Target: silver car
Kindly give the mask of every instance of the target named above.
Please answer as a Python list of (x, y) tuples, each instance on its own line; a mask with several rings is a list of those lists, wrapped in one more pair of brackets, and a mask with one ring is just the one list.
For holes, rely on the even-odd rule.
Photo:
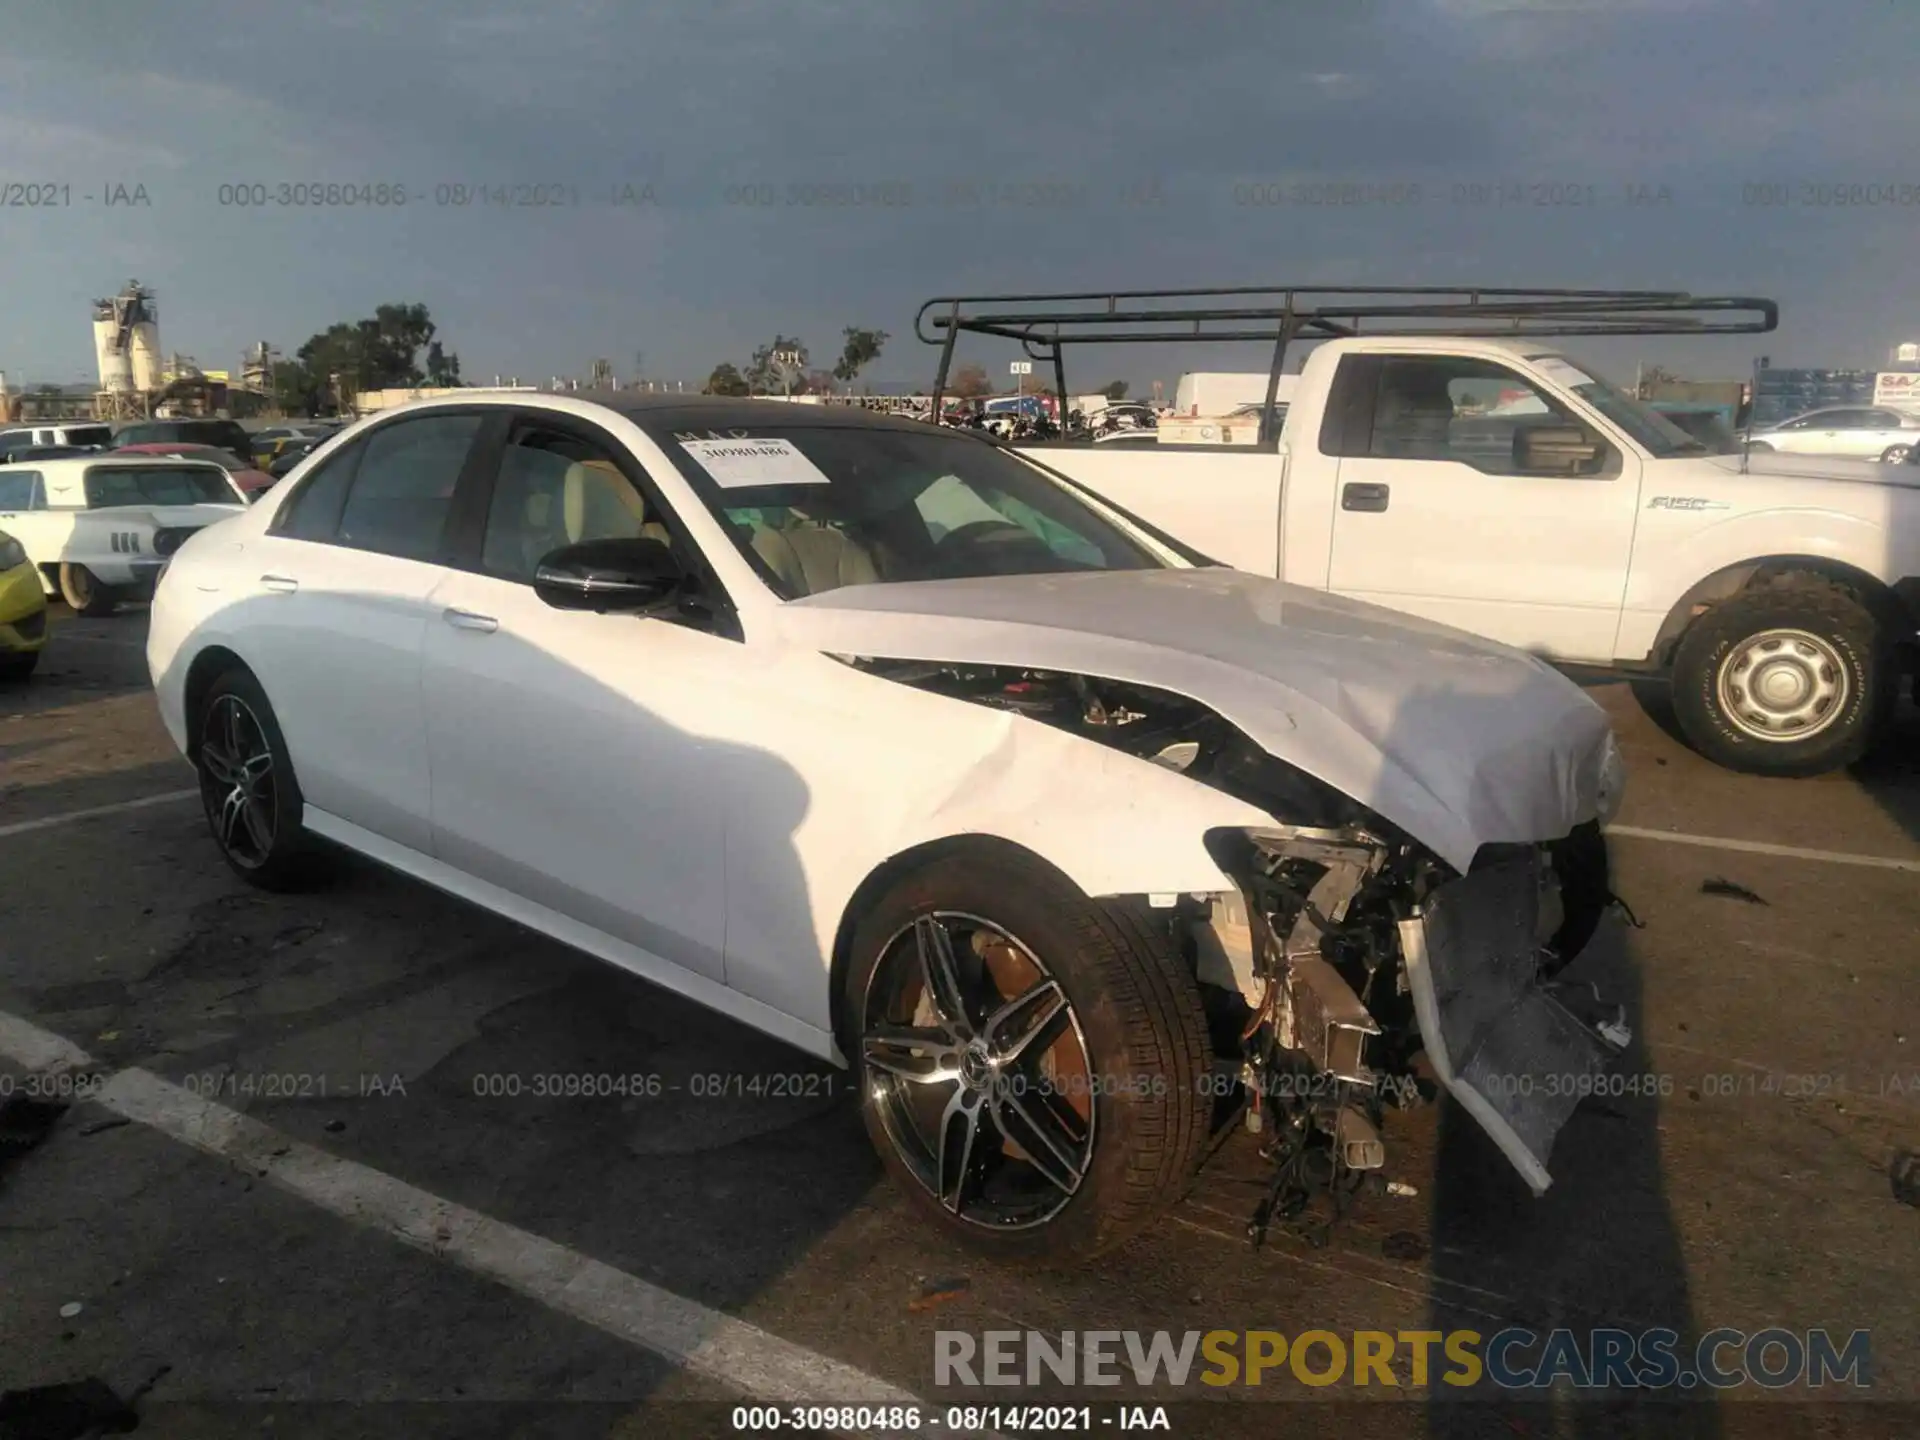
[(1920, 417), (1884, 407), (1830, 407), (1809, 412), (1751, 433), (1751, 448), (1756, 451), (1774, 450), (1787, 453), (1841, 456), (1876, 459), (1884, 463), (1903, 463), (1911, 452), (1920, 428)]

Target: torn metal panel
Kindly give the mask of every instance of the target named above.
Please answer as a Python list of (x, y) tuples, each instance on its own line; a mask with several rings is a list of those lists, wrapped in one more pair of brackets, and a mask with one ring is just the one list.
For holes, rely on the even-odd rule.
[(1440, 625), (1256, 576), (1217, 568), (1014, 576), (842, 587), (790, 602), (776, 613), (784, 638), (822, 653), (1026, 668), (1152, 686), (1210, 707), (1270, 754), (1310, 774), (1419, 839), (1461, 872), (1487, 843), (1526, 843), (1556, 838), (1600, 814), (1614, 755), (1607, 717), (1577, 686), (1526, 653)]
[(1538, 1195), (1552, 1184), (1546, 1165), (1553, 1140), (1581, 1099), (1582, 1078), (1602, 1075), (1618, 1052), (1541, 987), (1538, 977), (1542, 915), (1541, 858), (1530, 854), (1485, 867), (1438, 888), (1418, 915), (1399, 923), (1403, 953), (1425, 1049), (1439, 1078), (1488, 1132)]

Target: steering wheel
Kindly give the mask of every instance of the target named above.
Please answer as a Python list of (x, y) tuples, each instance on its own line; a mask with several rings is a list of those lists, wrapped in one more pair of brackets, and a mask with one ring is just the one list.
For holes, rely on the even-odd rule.
[(964, 524), (946, 533), (937, 543), (937, 548), (944, 552), (953, 547), (969, 544), (997, 531), (1010, 530), (1019, 538), (1036, 540), (1024, 527), (1003, 519), (984, 519)]

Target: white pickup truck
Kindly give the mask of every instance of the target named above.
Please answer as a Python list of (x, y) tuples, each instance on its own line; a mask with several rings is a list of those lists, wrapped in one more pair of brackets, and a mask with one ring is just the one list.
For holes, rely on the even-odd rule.
[[(1670, 678), (1675, 719), (1696, 750), (1731, 769), (1782, 776), (1817, 775), (1857, 760), (1885, 727), (1920, 634), (1920, 470), (1878, 463), (1764, 454), (1718, 455), (1535, 334), (1610, 333), (1623, 299), (1593, 302), (1591, 323), (1542, 301), (1540, 329), (1526, 335), (1334, 332), (1307, 356), (1282, 421), (1255, 451), (1165, 444), (1129, 449), (1041, 445), (1020, 451), (1226, 565), (1381, 604), (1518, 646), (1555, 661)], [(1742, 333), (1774, 326), (1771, 302), (1743, 301), (1766, 310), (1764, 325), (1688, 327), (1662, 320), (1663, 304), (1634, 333)], [(1499, 324), (1524, 331), (1525, 306), (1487, 307)], [(1734, 303), (1665, 296), (1672, 309), (1718, 310)], [(1008, 316), (991, 314), (980, 330), (1006, 337)]]

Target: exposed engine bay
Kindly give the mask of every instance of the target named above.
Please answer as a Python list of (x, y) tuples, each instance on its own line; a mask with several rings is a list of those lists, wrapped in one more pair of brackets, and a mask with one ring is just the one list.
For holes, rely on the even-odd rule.
[(1218, 1126), (1244, 1123), (1274, 1167), (1271, 1185), (1248, 1227), (1256, 1243), (1274, 1220), (1304, 1224), (1319, 1201), (1327, 1213), (1306, 1230), (1317, 1241), (1369, 1180), (1385, 1189), (1384, 1116), (1450, 1092), (1489, 1133), (1535, 1193), (1545, 1192), (1551, 1140), (1631, 1039), (1622, 1009), (1605, 1005), (1593, 986), (1567, 986), (1554, 979), (1584, 948), (1611, 903), (1606, 850), (1597, 821), (1544, 844), (1485, 845), (1465, 876), (1359, 803), (1265, 751), (1205, 705), (1167, 692), (1076, 675), (992, 667), (862, 659), (860, 668), (914, 687), (1015, 713), (1151, 761), (1256, 805), (1276, 818), (1271, 830), (1212, 832), (1208, 849), (1238, 889), (1225, 895), (1181, 896), (1165, 914), (1203, 989), (1221, 1078)]

